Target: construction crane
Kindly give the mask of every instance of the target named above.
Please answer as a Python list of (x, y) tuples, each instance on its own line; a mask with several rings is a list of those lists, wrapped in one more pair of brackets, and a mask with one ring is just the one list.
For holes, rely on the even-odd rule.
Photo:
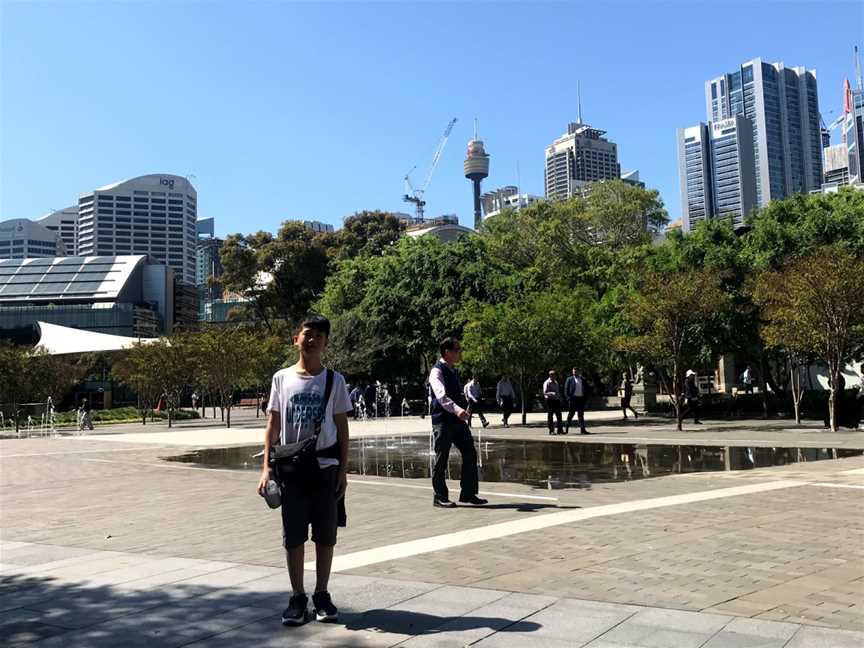
[(418, 221), (422, 221), (424, 217), (424, 208), (426, 203), (424, 199), (424, 194), (430, 183), (435, 170), (437, 166), (457, 118), (453, 118), (448, 124), (434, 153), (428, 170), (422, 184), (419, 188), (414, 188), (409, 175), (416, 169), (416, 165), (404, 176), (405, 189), (405, 193), (403, 197), (403, 201), (413, 203), (416, 210), (416, 217)]

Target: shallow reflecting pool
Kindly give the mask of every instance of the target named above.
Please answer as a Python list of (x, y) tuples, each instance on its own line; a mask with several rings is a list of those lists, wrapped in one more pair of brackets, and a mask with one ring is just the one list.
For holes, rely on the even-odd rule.
[[(481, 480), (492, 482), (516, 482), (547, 489), (590, 487), (591, 483), (611, 482), (658, 477), (679, 473), (749, 469), (862, 455), (864, 451), (832, 448), (781, 448), (614, 444), (491, 439), (483, 441), (479, 447)], [(355, 474), (405, 478), (429, 478), (432, 458), (428, 437), (412, 436), (352, 438), (349, 450), (349, 472)], [(210, 467), (260, 470), (260, 458), (253, 456), (261, 451), (261, 445), (228, 448), (205, 449), (165, 459)], [(451, 452), (449, 468), (451, 476), (458, 477), (462, 461), (455, 447)]]

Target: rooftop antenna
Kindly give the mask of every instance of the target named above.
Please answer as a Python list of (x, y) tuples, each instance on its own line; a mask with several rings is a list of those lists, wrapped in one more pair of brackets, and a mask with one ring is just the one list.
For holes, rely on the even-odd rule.
[(864, 90), (864, 80), (862, 80), (862, 75), (860, 59), (857, 44), (854, 48), (855, 67), (856, 73), (856, 77), (857, 87), (859, 91)]
[(578, 120), (579, 124), (582, 124), (582, 116), (581, 93), (581, 82), (577, 80), (577, 86), (578, 108)]
[(521, 193), (521, 182), (520, 165), (518, 160), (516, 161), (517, 179), (517, 195), (518, 197)]
[(478, 139), (478, 119), (476, 116), (474, 119), (474, 135), (473, 139), (476, 140)]

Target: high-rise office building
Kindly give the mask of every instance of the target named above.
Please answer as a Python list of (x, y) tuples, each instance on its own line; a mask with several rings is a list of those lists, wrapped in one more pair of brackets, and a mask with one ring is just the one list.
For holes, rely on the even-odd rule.
[(856, 90), (851, 89), (847, 80), (844, 104), (845, 118), (842, 126), (848, 154), (848, 176), (849, 184), (855, 184), (864, 182), (864, 89), (860, 88)]
[(824, 183), (828, 184), (845, 185), (849, 184), (849, 152), (846, 144), (841, 143), (836, 145), (830, 146), (824, 149)]
[(715, 123), (740, 114), (750, 118), (753, 128), (753, 145), (755, 156), (757, 201), (760, 206), (766, 205), (770, 200), (781, 199), (793, 193), (818, 189), (822, 182), (822, 136), (820, 126), (817, 86), (815, 72), (802, 67), (787, 68), (781, 63), (768, 64), (758, 58), (744, 63), (738, 70), (705, 82), (707, 119)]
[(563, 200), (578, 194), (586, 184), (606, 179), (620, 179), (620, 166), (617, 156), (617, 145), (603, 137), (604, 131), (583, 123), (581, 121), (568, 124), (567, 133), (555, 140), (545, 151), (545, 197), (549, 200)]
[(78, 206), (74, 205), (51, 213), (36, 220), (35, 222), (52, 231), (58, 232), (65, 245), (66, 252), (69, 256), (73, 256), (77, 255), (78, 240)]
[(678, 130), (678, 150), (683, 226), (685, 231), (690, 231), (699, 221), (711, 218), (727, 219), (736, 227), (743, 225), (745, 216), (756, 206), (755, 169), (755, 156), (753, 150), (752, 127), (750, 120), (738, 114), (731, 118)]
[(222, 298), (222, 290), (220, 285), (215, 281), (211, 283), (210, 278), (218, 279), (224, 271), (219, 254), (224, 241), (219, 238), (214, 237), (210, 238), (198, 238), (196, 249), (196, 276), (195, 283), (198, 288), (199, 299), (201, 303)]
[(67, 250), (63, 241), (58, 233), (27, 219), (11, 219), (0, 223), (0, 259), (16, 259), (54, 257), (66, 256)]
[(510, 210), (517, 211), (544, 199), (533, 194), (523, 193), (519, 193), (517, 187), (513, 186), (505, 186), (483, 194), (482, 196), (483, 214), (483, 221), (500, 213), (504, 210)]
[(154, 174), (139, 177), (105, 186), (79, 196), (79, 225), (78, 254), (83, 256), (94, 255), (131, 255), (146, 254), (172, 268), (179, 280), (190, 285), (194, 284), (196, 271), (197, 191), (186, 178), (173, 175)]

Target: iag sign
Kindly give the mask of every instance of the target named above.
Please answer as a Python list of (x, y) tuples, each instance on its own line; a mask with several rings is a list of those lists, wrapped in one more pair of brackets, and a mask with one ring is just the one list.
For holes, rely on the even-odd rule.
[(174, 179), (172, 178), (160, 178), (159, 184), (163, 186), (167, 186), (170, 190), (174, 188)]

